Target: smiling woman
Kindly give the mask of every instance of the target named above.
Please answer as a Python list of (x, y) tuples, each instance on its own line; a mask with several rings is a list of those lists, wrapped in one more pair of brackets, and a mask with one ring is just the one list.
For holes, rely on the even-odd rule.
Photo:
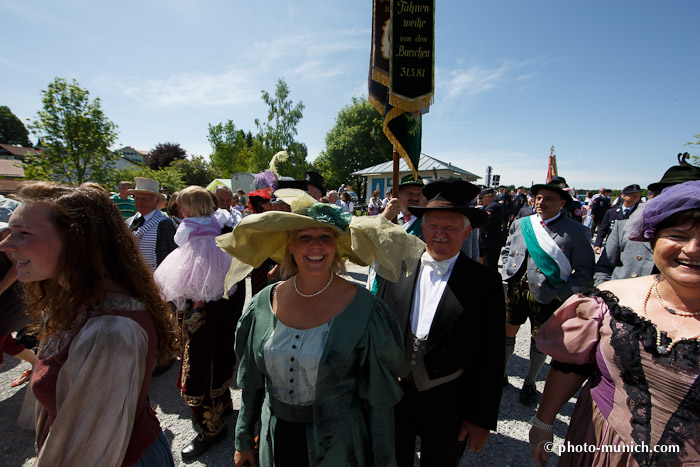
[(419, 258), (423, 243), (381, 217), (355, 217), (334, 205), (319, 203), (301, 190), (285, 189), (275, 191), (275, 196), (289, 205), (292, 212), (273, 211), (244, 217), (231, 234), (219, 237), (219, 245), (234, 257), (228, 280), (233, 284), (268, 258), (281, 262), (285, 281), (269, 286), (253, 297), (239, 322), (236, 334), (236, 354), (239, 359), (238, 385), (242, 388), (241, 406), (236, 427), (236, 466), (257, 465), (258, 460), (253, 450), (256, 425), (260, 422), (260, 465), (321, 465), (336, 466), (395, 465), (393, 439), (393, 407), (400, 397), (397, 375), (402, 355), (401, 335), (392, 313), (382, 301), (363, 288), (359, 288), (337, 275), (344, 270), (344, 260), (349, 259), (360, 265), (374, 263), (384, 277), (397, 279), (405, 256)]
[(175, 345), (167, 309), (116, 206), (101, 189), (87, 186), (73, 187), (50, 183), (37, 182), (23, 185), (16, 194), (22, 203), (10, 217), (10, 235), (0, 243), (0, 249), (16, 262), (19, 280), (24, 283), (29, 302), (28, 311), (42, 340), (31, 381), (31, 389), (37, 400), (36, 425), (37, 466), (72, 465), (134, 465), (171, 466), (173, 462), (169, 447), (148, 400), (148, 388), (155, 359), (167, 359)]
[(8, 241), (3, 248), (15, 262), (19, 281), (24, 282), (33, 282), (45, 280), (55, 276), (62, 247), (60, 238), (50, 219), (50, 205), (43, 203), (21, 204), (13, 214), (11, 220), (12, 241)]
[[(578, 398), (566, 439), (566, 446), (592, 445), (599, 448), (590, 453), (568, 452), (561, 456), (559, 465), (694, 465), (700, 461), (696, 435), (700, 430), (700, 417), (696, 409), (700, 396), (700, 181), (692, 181), (666, 188), (632, 215), (626, 227), (630, 241), (651, 241), (658, 275), (610, 281), (600, 285), (598, 290), (588, 296), (576, 295), (567, 300), (541, 328), (536, 339), (538, 349), (551, 355), (553, 360), (541, 403), (529, 435), (534, 458), (542, 465), (547, 461), (546, 443), (552, 441), (551, 430), (555, 415), (586, 379), (591, 376)], [(647, 450), (629, 450), (632, 445), (647, 445)]]

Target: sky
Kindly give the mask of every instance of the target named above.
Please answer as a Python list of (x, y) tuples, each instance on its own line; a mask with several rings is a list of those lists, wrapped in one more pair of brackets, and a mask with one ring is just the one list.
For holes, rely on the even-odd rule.
[[(645, 186), (660, 179), (666, 169), (677, 163), (676, 153), (687, 151), (698, 155), (700, 149), (683, 146), (700, 133), (700, 40), (697, 34), (700, 0), (555, 1), (551, 0), (437, 0), (435, 22), (435, 102), (423, 119), (422, 152), (483, 177), (489, 165), (505, 185), (526, 185), (544, 182), (550, 149), (554, 145), (559, 174), (574, 188), (589, 189), (603, 186), (618, 189), (633, 183)], [(299, 124), (297, 140), (307, 145), (310, 163), (324, 150), (326, 133), (333, 127), (338, 112), (356, 97), (367, 97), (372, 1), (310, 0), (147, 0), (111, 2), (80, 0), (0, 0), (3, 35), (0, 45), (0, 105), (6, 105), (26, 124), (41, 108), (41, 94), (56, 77), (74, 79), (94, 97), (99, 97), (106, 116), (118, 126), (118, 147), (129, 146), (146, 151), (165, 141), (179, 143), (189, 154), (209, 156), (208, 125), (232, 120), (237, 128), (256, 133), (254, 119), (266, 120), (267, 107), (260, 98), (264, 89), (272, 94), (280, 77), (289, 84), (291, 100), (304, 103), (304, 116)]]

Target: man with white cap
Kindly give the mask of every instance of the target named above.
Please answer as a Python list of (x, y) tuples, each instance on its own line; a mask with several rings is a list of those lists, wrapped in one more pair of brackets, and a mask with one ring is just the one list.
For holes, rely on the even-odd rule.
[(159, 191), (159, 182), (148, 178), (135, 177), (136, 188), (127, 191), (133, 195), (137, 214), (127, 219), (127, 225), (137, 239), (142, 257), (153, 272), (167, 255), (177, 247), (174, 238), (176, 230), (175, 224), (157, 208), (158, 204), (162, 197)]

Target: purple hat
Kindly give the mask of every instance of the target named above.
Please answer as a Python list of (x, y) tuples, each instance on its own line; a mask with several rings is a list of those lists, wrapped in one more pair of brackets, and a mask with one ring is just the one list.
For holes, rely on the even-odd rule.
[(628, 240), (637, 241), (649, 241), (655, 235), (655, 227), (660, 223), (675, 213), (695, 209), (700, 209), (700, 180), (682, 183), (665, 188), (661, 194), (653, 198), (643, 205), (643, 209), (637, 209), (630, 218), (625, 228)]

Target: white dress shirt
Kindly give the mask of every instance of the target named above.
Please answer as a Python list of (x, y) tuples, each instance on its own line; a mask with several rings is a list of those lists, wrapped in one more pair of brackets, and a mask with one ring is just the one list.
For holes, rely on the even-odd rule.
[(434, 317), (452, 271), (459, 255), (459, 252), (452, 258), (438, 262), (433, 258), (426, 251), (421, 258), (421, 265), (418, 280), (418, 286), (415, 290), (413, 303), (411, 313), (411, 323), (412, 329), (416, 337), (420, 339), (424, 339), (428, 336)]

